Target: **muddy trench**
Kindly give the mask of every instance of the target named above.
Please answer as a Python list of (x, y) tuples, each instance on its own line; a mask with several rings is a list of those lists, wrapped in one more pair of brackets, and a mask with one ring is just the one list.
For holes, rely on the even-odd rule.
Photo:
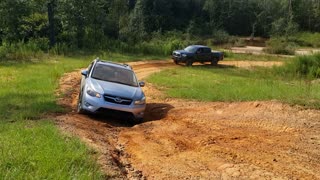
[[(133, 126), (128, 120), (102, 115), (80, 115), (75, 113), (77, 99), (80, 80), (80, 70), (65, 74), (61, 80), (58, 92), (61, 96), (59, 103), (67, 109), (69, 113), (56, 116), (56, 122), (63, 131), (78, 136), (86, 143), (97, 151), (99, 155), (98, 161), (103, 171), (107, 173), (113, 179), (274, 179), (320, 179), (320, 111), (307, 109), (296, 106), (291, 106), (274, 101), (236, 102), (229, 103), (225, 102), (200, 102), (169, 98), (151, 84), (147, 82), (144, 89), (148, 103), (144, 122)], [(177, 67), (170, 61), (130, 62), (139, 79), (143, 79), (153, 73), (164, 69)], [(280, 65), (280, 62), (224, 61), (219, 66), (236, 66), (242, 68), (249, 68), (253, 66), (267, 66)]]

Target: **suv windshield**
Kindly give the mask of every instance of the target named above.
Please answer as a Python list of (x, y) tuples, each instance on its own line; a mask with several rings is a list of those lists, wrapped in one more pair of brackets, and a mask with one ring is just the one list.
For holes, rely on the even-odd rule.
[(137, 87), (138, 85), (136, 78), (133, 72), (129, 70), (112, 66), (101, 64), (96, 64), (91, 77), (95, 79), (105, 81), (123, 84), (126, 85)]
[(193, 46), (189, 46), (184, 49), (184, 50), (190, 53), (195, 53), (197, 49), (197, 47)]

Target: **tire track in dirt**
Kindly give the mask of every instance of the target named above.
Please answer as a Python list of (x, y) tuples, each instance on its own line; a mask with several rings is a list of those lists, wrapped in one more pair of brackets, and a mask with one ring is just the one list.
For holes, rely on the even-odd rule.
[[(58, 101), (72, 112), (57, 117), (57, 122), (63, 130), (75, 134), (99, 152), (99, 161), (103, 170), (111, 175), (115, 179), (228, 179), (320, 179), (320, 121), (320, 112), (316, 110), (308, 110), (279, 103), (275, 101), (261, 102), (198, 102), (167, 98), (150, 83), (144, 88), (148, 103), (146, 113), (145, 122), (132, 127), (128, 122), (107, 117), (78, 115), (74, 113), (80, 79), (80, 71), (67, 74), (61, 79), (59, 92), (64, 96)], [(166, 68), (177, 67), (169, 61), (148, 61), (130, 63), (140, 79)], [(271, 66), (281, 64), (276, 62), (234, 61), (223, 61), (220, 66), (236, 66), (244, 68), (250, 68), (254, 66)]]

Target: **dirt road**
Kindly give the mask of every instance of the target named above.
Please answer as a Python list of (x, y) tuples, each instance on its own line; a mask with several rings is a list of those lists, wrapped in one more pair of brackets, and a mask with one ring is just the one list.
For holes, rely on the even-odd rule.
[[(59, 92), (64, 95), (58, 102), (70, 110), (70, 113), (57, 116), (57, 122), (64, 131), (75, 134), (99, 152), (99, 161), (103, 170), (116, 179), (236, 179), (320, 179), (320, 110), (308, 110), (279, 103), (275, 101), (263, 102), (214, 102), (206, 103), (167, 98), (151, 84), (148, 83), (144, 90), (148, 99), (145, 122), (132, 127), (125, 119), (114, 119), (107, 117), (78, 115), (74, 113), (76, 105), (80, 74), (78, 71), (66, 75), (61, 79)], [(173, 63), (166, 61), (153, 61), (131, 63), (139, 78), (142, 79), (153, 73), (162, 69), (176, 67)], [(275, 62), (244, 62), (240, 61), (230, 62), (225, 61), (220, 64), (233, 65), (246, 68), (253, 66), (264, 66), (279, 65)]]
[[(233, 47), (229, 50), (234, 53), (247, 54), (253, 54), (257, 55), (266, 54), (263, 50), (266, 47), (256, 46), (247, 46), (243, 47)], [(295, 51), (295, 55), (310, 55), (320, 53), (320, 49), (314, 48), (300, 48)], [(289, 55), (275, 55), (274, 56), (289, 57), (293, 57), (295, 56)], [(268, 54), (268, 55), (272, 55), (270, 54)]]

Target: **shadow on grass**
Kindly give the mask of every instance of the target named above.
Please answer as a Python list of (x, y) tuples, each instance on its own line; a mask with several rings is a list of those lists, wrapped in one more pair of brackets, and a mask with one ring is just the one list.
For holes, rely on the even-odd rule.
[(218, 65), (204, 64), (198, 63), (194, 64), (191, 66), (187, 66), (184, 64), (180, 64), (182, 63), (178, 64), (178, 66), (190, 68), (197, 68), (212, 69), (224, 69), (231, 68), (235, 68), (237, 67), (233, 65), (229, 65), (217, 64)]
[(227, 65), (219, 64), (215, 65), (207, 64), (198, 64), (196, 65), (192, 65), (196, 68), (200, 68), (213, 69), (232, 69), (237, 67), (233, 65)]

